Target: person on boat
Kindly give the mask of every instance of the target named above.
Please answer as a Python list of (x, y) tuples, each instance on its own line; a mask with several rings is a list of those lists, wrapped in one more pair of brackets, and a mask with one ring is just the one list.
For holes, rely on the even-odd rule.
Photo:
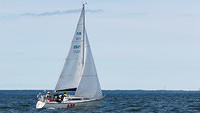
[(62, 93), (61, 95), (60, 93), (58, 96), (58, 102), (62, 102), (63, 100), (62, 96), (63, 97)]
[(53, 101), (53, 97), (51, 96), (50, 92), (47, 92), (46, 97), (47, 100), (52, 101)]
[(50, 96), (50, 92), (47, 92), (46, 97), (47, 98), (51, 97)]
[(64, 91), (63, 97), (67, 97), (67, 93), (65, 92)]
[(54, 96), (54, 100), (58, 102), (59, 102), (58, 98), (59, 99), (58, 95), (59, 96), (57, 92), (54, 92), (56, 93), (52, 96)]

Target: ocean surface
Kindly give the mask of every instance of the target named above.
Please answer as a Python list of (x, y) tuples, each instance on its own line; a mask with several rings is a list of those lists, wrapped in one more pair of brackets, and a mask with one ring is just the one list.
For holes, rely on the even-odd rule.
[(153, 91), (133, 90), (104, 90), (103, 93), (105, 96), (104, 100), (102, 100), (99, 106), (93, 107), (89, 107), (79, 108), (75, 106), (76, 107), (65, 109), (41, 109), (39, 110), (35, 108), (35, 107), (37, 100), (37, 94), (43, 91), (37, 90), (0, 90), (0, 113), (28, 113), (28, 112), (32, 113), (36, 112), (37, 113), (52, 113), (83, 112), (89, 112), (87, 113), (96, 112), (120, 112), (122, 113), (127, 112), (150, 113), (194, 113), (192, 112), (200, 113), (200, 91)]

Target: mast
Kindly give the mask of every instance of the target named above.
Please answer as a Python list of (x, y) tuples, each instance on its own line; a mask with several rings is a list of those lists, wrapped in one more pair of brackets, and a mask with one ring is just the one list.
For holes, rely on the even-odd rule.
[(84, 57), (85, 51), (84, 53), (85, 47), (85, 3), (83, 3), (83, 10), (82, 8), (83, 12), (83, 53), (82, 66), (84, 65)]

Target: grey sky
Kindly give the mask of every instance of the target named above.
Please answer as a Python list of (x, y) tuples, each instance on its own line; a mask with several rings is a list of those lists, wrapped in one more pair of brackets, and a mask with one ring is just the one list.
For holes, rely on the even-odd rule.
[[(112, 0), (106, 1), (107, 0), (95, 1), (89, 0), (86, 8), (92, 11), (98, 11), (91, 13), (86, 13), (86, 27), (88, 34), (101, 85), (103, 89), (172, 89), (197, 90), (200, 86), (200, 36), (199, 32), (200, 26), (200, 1), (196, 0), (167, 0), (163, 1), (159, 0), (120, 0), (116, 1)], [(19, 1), (15, 0), (0, 0), (0, 45), (0, 89), (53, 89), (57, 81), (67, 55), (80, 13), (76, 10), (81, 8), (81, 1), (65, 0), (54, 1), (42, 0), (23, 0)], [(19, 17), (19, 15), (28, 13), (37, 15), (46, 12), (55, 12), (57, 11), (76, 11), (73, 13), (59, 14), (39, 17), (25, 16)]]

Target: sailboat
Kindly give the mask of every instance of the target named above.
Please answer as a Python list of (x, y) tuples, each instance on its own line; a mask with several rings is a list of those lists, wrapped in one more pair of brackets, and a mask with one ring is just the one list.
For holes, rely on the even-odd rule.
[(97, 101), (103, 99), (103, 97), (100, 84), (98, 78), (95, 65), (92, 54), (87, 34), (85, 26), (85, 4), (83, 4), (82, 10), (78, 22), (74, 36), (71, 43), (71, 46), (62, 71), (60, 76), (58, 80), (54, 91), (57, 92), (75, 92), (74, 95), (69, 95), (65, 97), (64, 98), (61, 102), (51, 101), (46, 100), (44, 95), (40, 96), (44, 98), (39, 98), (37, 103), (36, 106), (37, 109), (44, 108), (69, 108), (69, 106), (77, 106), (90, 103), (94, 101)]

